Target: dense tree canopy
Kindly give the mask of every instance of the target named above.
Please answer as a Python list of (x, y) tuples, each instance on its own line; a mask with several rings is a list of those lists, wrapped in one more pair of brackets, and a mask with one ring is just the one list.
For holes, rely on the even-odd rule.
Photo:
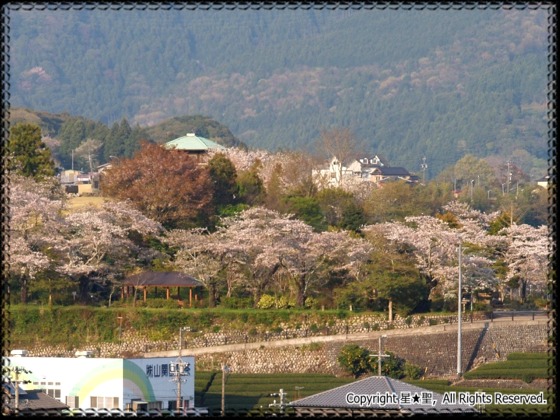
[[(463, 291), (475, 305), (482, 295), (529, 304), (537, 297), (546, 297), (548, 241), (542, 215), (546, 213), (546, 190), (528, 183), (518, 190), (506, 191), (494, 197), (484, 191), (478, 200), (477, 191), (453, 194), (451, 183), (433, 179), (424, 185), (399, 182), (378, 184), (355, 177), (337, 189), (314, 185), (310, 175), (313, 160), (304, 153), (271, 152), (231, 149), (209, 155), (207, 163), (200, 165), (182, 151), (172, 150), (147, 142), (132, 158), (113, 159), (111, 168), (102, 173), (101, 189), (110, 202), (97, 208), (66, 208), (66, 199), (54, 177), (37, 183), (33, 178), (18, 176), (13, 178), (10, 236), (10, 281), (25, 303), (35, 292), (73, 290), (85, 301), (93, 285), (102, 285), (105, 294), (114, 292), (125, 274), (150, 267), (162, 270), (181, 270), (199, 279), (205, 287), (204, 296), (197, 304), (213, 306), (239, 299), (257, 308), (282, 307), (315, 307), (367, 309), (394, 312), (403, 316), (416, 311), (450, 309), (456, 307), (459, 243), (462, 247)], [(82, 142), (83, 156), (93, 161), (99, 142)], [(525, 223), (530, 213), (534, 226)]]
[(215, 295), (218, 281), (225, 285), (225, 271), (234, 270), (242, 279), (239, 286), (251, 294), (256, 304), (267, 287), (273, 286), (272, 282), (279, 279), (274, 275), (283, 273), (291, 279), (292, 291), (297, 306), (304, 307), (305, 299), (328, 282), (332, 274), (339, 273), (350, 276), (356, 276), (368, 255), (369, 245), (361, 239), (352, 238), (345, 232), (331, 232), (315, 233), (310, 226), (299, 220), (284, 216), (276, 212), (257, 207), (223, 220), (218, 231), (212, 234), (202, 234), (198, 232), (178, 231), (170, 234), (168, 240), (170, 244), (179, 248), (176, 264), (186, 269), (194, 269), (201, 275), (206, 286)]
[(198, 166), (196, 160), (180, 150), (168, 150), (159, 145), (144, 142), (141, 150), (135, 154), (133, 158), (124, 158), (117, 161), (112, 168), (106, 171), (101, 180), (101, 188), (103, 195), (117, 198), (121, 200), (130, 200), (133, 205), (147, 216), (161, 223), (167, 227), (194, 226), (207, 222), (212, 214), (212, 200), (214, 189), (212, 182), (207, 170)]

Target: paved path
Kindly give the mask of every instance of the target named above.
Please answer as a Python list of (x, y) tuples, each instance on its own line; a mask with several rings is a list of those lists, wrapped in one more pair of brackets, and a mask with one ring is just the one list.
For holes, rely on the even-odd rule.
[[(457, 331), (458, 324), (442, 324), (431, 326), (402, 329), (394, 329), (377, 331), (373, 331), (365, 333), (343, 334), (265, 341), (253, 343), (244, 343), (196, 348), (187, 348), (182, 350), (182, 355), (196, 355), (238, 351), (262, 348), (260, 346), (271, 347), (280, 347), (296, 345), (301, 345), (322, 342), (335, 342), (368, 340), (377, 339), (380, 335), (393, 336), (418, 335), (439, 333), (447, 331)], [(492, 320), (468, 321), (463, 321), (462, 326), (462, 330), (479, 329), (487, 323), (490, 328), (494, 325), (546, 325), (549, 320), (545, 313), (515, 313), (512, 321), (511, 313), (507, 312), (510, 315), (498, 316)], [(150, 352), (144, 353), (144, 357), (174, 357), (178, 356), (178, 350), (172, 350), (170, 351)]]

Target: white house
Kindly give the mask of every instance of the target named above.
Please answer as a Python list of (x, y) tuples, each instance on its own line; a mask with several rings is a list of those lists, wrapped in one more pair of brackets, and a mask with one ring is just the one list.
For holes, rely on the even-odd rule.
[(417, 182), (418, 177), (410, 174), (405, 168), (399, 167), (392, 167), (383, 159), (376, 155), (369, 157), (364, 157), (355, 159), (347, 166), (343, 166), (341, 162), (335, 156), (331, 159), (326, 169), (313, 170), (312, 174), (313, 178), (317, 184), (326, 187), (337, 187), (342, 185), (345, 179), (361, 180), (375, 183), (379, 185), (382, 182), (393, 180), (403, 180), (407, 182)]
[(327, 187), (336, 187), (340, 186), (343, 177), (350, 175), (352, 175), (352, 171), (346, 167), (345, 168), (337, 157), (333, 157), (328, 164), (328, 168), (324, 169), (312, 170), (312, 176), (315, 182), (320, 185)]

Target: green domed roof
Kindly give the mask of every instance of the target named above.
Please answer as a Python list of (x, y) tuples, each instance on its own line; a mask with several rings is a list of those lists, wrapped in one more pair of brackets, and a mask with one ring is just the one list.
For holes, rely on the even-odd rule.
[(197, 135), (193, 133), (189, 133), (184, 136), (175, 139), (165, 143), (164, 146), (167, 148), (174, 148), (178, 150), (197, 151), (205, 151), (213, 149), (225, 149), (225, 147), (213, 141)]

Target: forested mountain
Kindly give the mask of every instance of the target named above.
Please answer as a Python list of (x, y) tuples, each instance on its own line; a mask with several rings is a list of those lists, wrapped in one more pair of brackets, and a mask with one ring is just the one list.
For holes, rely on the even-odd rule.
[(418, 10), (410, 7), (398, 9), (355, 8), (254, 9), (190, 10), (179, 6), (149, 10), (112, 10), (106, 7), (89, 10), (9, 10), (10, 106), (77, 115), (111, 125), (126, 118), (132, 126), (150, 127), (174, 117), (204, 115), (228, 127), (236, 138), (251, 147), (274, 150), (298, 148), (311, 150), (322, 129), (350, 127), (365, 152), (382, 153), (393, 166), (402, 166), (417, 173), (424, 156), (428, 165), (427, 177), (432, 177), (467, 154), (531, 161), (535, 178), (547, 165), (547, 9), (536, 7), (512, 10), (491, 8)]

